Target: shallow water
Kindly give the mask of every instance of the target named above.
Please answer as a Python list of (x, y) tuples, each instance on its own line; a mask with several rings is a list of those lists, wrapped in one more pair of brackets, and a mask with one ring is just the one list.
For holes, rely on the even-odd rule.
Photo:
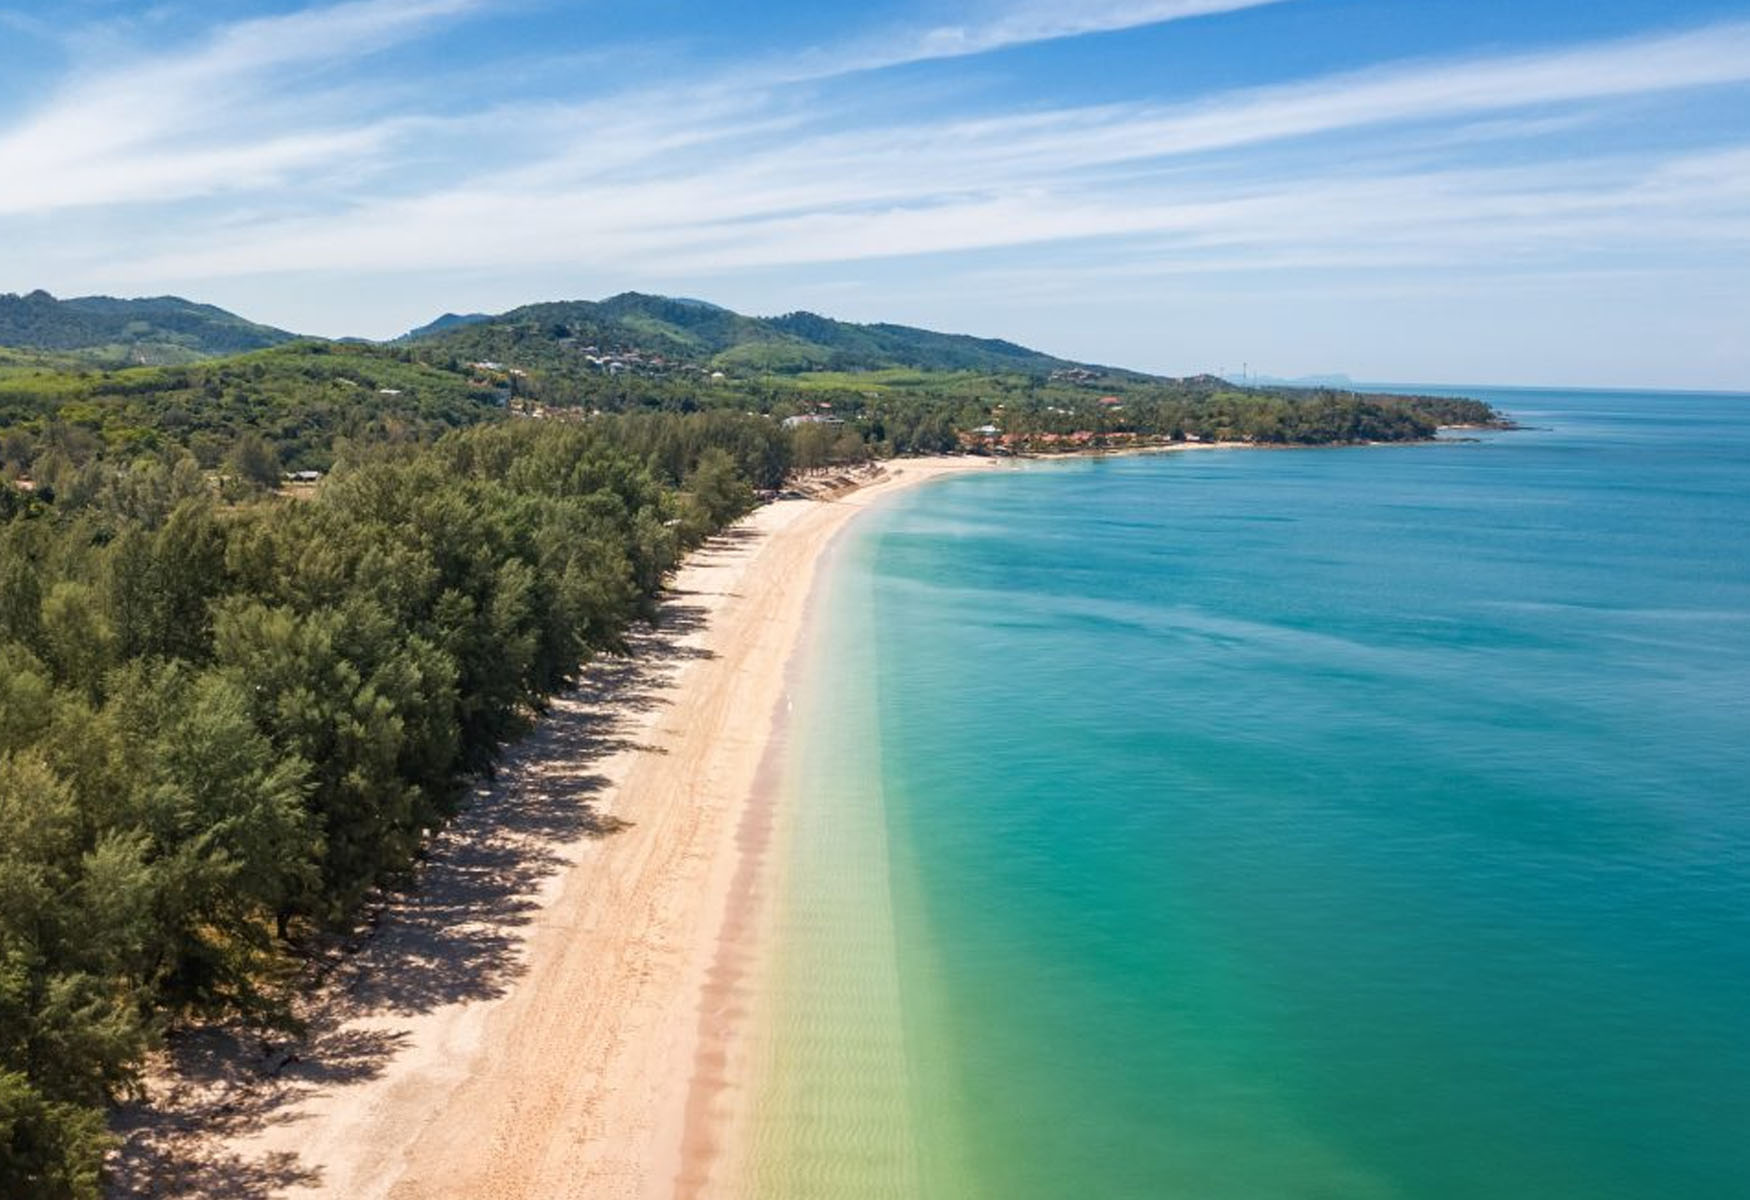
[(1220, 451), (1048, 464), (951, 479), (900, 497), (841, 545), (796, 716), (781, 954), (760, 1149), (764, 1196), (1291, 1198), (1726, 1197), (1750, 1188), (1750, 549), (1750, 397), (1483, 391), (1532, 428), (1450, 445), (1279, 452)]

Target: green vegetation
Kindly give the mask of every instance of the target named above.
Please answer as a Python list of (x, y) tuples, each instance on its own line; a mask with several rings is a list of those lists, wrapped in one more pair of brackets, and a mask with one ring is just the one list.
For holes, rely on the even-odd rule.
[(5, 487), (0, 499), (0, 973), (0, 1195), (93, 1196), (103, 1142), (101, 1105), (127, 1087), (152, 1039), (179, 1013), (229, 1013), (268, 1023), (286, 1020), (282, 982), (310, 935), (346, 920), (372, 889), (405, 875), (425, 837), (452, 812), (464, 773), (482, 771), (591, 655), (617, 648), (629, 622), (647, 615), (665, 576), (685, 550), (745, 511), (788, 465), (770, 420), (717, 414), (613, 418), (587, 424), (505, 423), (454, 433), (423, 449), (379, 448), (343, 460), (313, 499), (222, 504), (193, 457), (178, 449), (98, 468), (88, 495), (40, 498)]
[(41, 290), (24, 295), (0, 294), (0, 345), (77, 353), (85, 361), (99, 365), (173, 364), (267, 347), (293, 340), (295, 335), (245, 320), (224, 310), (174, 297), (123, 300), (107, 297), (88, 297), (60, 300)]
[[(1173, 380), (1072, 363), (1007, 343), (887, 325), (856, 325), (802, 313), (767, 319), (747, 317), (697, 301), (628, 294), (605, 301), (536, 304), (493, 318), (443, 318), (403, 341), (418, 359), (457, 371), (492, 363), (523, 401), (549, 411), (733, 408), (785, 418), (812, 417), (841, 421), (875, 456), (927, 452), (1044, 452), (1193, 440), (1294, 444), (1411, 440), (1431, 437), (1441, 425), (1499, 423), (1491, 408), (1475, 401), (1422, 397), (1365, 395), (1332, 389), (1240, 388), (1210, 376)], [(797, 434), (799, 466), (843, 459), (852, 449), (846, 438), (810, 429)]]
[(118, 370), (70, 369), (64, 360), (16, 354), (0, 358), (0, 462), (50, 488), (69, 487), (78, 468), (97, 458), (120, 458), (177, 447), (187, 448), (204, 469), (218, 467), (246, 433), (261, 438), (284, 470), (328, 469), (339, 445), (385, 442), (426, 442), (444, 431), (500, 414), (507, 393), (491, 383), (412, 361), (407, 353), (360, 346), (303, 342), (243, 356), (177, 367)]
[(493, 320), (492, 315), (483, 313), (465, 314), (446, 313), (432, 321), (409, 332), (398, 340), (409, 341), (439, 333), (449, 329), (469, 324)]
[[(145, 1052), (170, 1022), (205, 1013), (284, 1025), (297, 964), (326, 930), (345, 926), (371, 892), (406, 877), (426, 837), (451, 815), (466, 777), (483, 771), (591, 656), (619, 649), (630, 622), (649, 618), (666, 575), (682, 555), (801, 469), (917, 452), (1021, 453), (1194, 439), (1313, 444), (1426, 438), (1441, 424), (1494, 422), (1494, 412), (1472, 401), (1239, 388), (1214, 378), (1170, 380), (1078, 367), (1012, 345), (799, 315), (762, 322), (696, 302), (624, 296), (600, 305), (538, 305), (500, 319), (457, 318), (396, 347), (296, 342), (211, 361), (102, 370), (77, 347), (0, 351), (0, 830), (0, 1195), (92, 1197), (106, 1144), (102, 1107), (132, 1085)], [(317, 488), (283, 489), (284, 471), (325, 472)]]
[(704, 302), (628, 293), (600, 302), (564, 302), (529, 305), (488, 320), (439, 321), (407, 337), (418, 345), (470, 361), (515, 361), (524, 366), (574, 365), (587, 353), (628, 350), (743, 372), (876, 369), (899, 366), (937, 370), (1032, 370), (1042, 372), (1074, 365), (1005, 341), (945, 334), (890, 324), (859, 325), (801, 312), (775, 318), (750, 318)]

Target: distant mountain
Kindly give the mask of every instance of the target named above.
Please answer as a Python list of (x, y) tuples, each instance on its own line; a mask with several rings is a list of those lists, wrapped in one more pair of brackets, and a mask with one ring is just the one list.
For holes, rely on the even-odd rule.
[[(801, 311), (768, 318), (746, 316), (703, 300), (625, 293), (605, 300), (534, 303), (499, 315), (446, 313), (394, 341), (468, 361), (503, 360), (526, 366), (573, 366), (586, 355), (638, 354), (747, 374), (899, 368), (941, 371), (1090, 372), (1089, 379), (1113, 372), (1061, 359), (1008, 341), (937, 332), (895, 324), (856, 324)], [(60, 299), (40, 290), (24, 295), (0, 294), (0, 346), (68, 354), (104, 365), (173, 365), (256, 350), (296, 340), (298, 335), (249, 321), (223, 309), (174, 297), (123, 299), (100, 296)]]
[(1302, 388), (1324, 387), (1346, 389), (1353, 387), (1353, 381), (1347, 374), (1333, 373), (1307, 375), (1295, 377), (1281, 377), (1265, 374), (1252, 374), (1247, 381), (1256, 384)]
[(402, 339), (464, 358), (515, 361), (532, 365), (554, 362), (594, 350), (598, 353), (636, 351), (703, 365), (753, 372), (788, 372), (895, 368), (1045, 372), (1082, 366), (1010, 342), (942, 333), (893, 324), (855, 324), (800, 311), (771, 319), (745, 316), (704, 301), (627, 293), (600, 302), (576, 301), (531, 304), (485, 320), (442, 318)]
[(687, 305), (708, 309), (723, 311), (728, 311), (721, 306), (707, 300), (687, 297), (667, 297), (673, 303)]
[(492, 314), (480, 313), (462, 314), (446, 313), (426, 324), (411, 330), (395, 340), (399, 342), (413, 341), (462, 326), (476, 324), (493, 320)]
[(0, 294), (0, 346), (88, 353), (97, 358), (136, 363), (167, 364), (238, 353), (293, 341), (297, 335), (246, 320), (222, 309), (176, 297), (125, 299), (97, 296), (61, 300), (40, 289), (25, 295)]

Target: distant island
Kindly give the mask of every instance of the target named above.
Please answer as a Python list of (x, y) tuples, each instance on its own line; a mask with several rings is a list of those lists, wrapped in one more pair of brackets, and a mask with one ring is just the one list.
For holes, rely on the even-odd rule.
[(1355, 382), (1347, 374), (1339, 373), (1316, 374), (1293, 377), (1280, 377), (1267, 374), (1251, 373), (1245, 377), (1244, 382), (1269, 386), (1285, 386), (1303, 388), (1313, 387), (1352, 388)]

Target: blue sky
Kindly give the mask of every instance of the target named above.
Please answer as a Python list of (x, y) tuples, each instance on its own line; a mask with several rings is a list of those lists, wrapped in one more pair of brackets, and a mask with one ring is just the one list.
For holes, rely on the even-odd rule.
[(0, 0), (0, 290), (190, 295), (305, 333), (389, 336), (437, 315), (633, 289), (703, 297), (749, 312), (815, 311), (1013, 338), (1062, 355), (1167, 372), (1348, 373), (1359, 379), (1750, 389), (1750, 4), (1692, 0), (982, 0), (978, 3), (556, 3), (549, 0), (358, 0), (342, 4)]

